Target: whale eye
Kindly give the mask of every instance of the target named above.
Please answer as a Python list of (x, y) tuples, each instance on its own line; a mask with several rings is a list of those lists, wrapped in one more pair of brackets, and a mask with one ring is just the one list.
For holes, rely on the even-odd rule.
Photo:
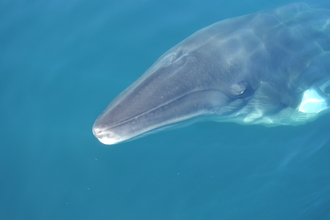
[(237, 96), (242, 95), (245, 91), (247, 87), (247, 83), (243, 81), (239, 82), (237, 82), (231, 85), (230, 89), (230, 93), (235, 96)]

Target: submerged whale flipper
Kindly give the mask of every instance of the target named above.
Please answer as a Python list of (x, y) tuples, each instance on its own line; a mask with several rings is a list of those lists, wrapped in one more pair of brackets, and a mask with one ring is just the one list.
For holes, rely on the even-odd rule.
[(286, 125), (297, 125), (313, 119), (329, 110), (330, 98), (330, 11), (323, 9), (314, 9), (305, 4), (299, 3), (226, 20), (219, 22), (200, 30), (171, 49), (158, 59), (152, 67), (134, 83), (119, 95), (98, 118), (93, 127), (93, 133), (104, 144), (114, 144), (140, 136), (147, 133), (184, 123), (190, 123), (201, 120), (230, 121), (245, 124)]

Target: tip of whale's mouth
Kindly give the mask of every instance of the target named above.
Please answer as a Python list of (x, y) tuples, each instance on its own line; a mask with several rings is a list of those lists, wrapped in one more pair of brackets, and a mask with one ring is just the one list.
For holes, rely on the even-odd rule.
[(96, 138), (102, 143), (106, 145), (113, 145), (123, 141), (123, 138), (115, 133), (111, 131), (102, 131), (101, 129), (93, 127), (93, 133)]

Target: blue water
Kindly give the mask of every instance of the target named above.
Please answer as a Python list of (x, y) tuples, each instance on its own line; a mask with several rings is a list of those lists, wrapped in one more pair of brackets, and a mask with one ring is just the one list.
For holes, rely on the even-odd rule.
[[(266, 128), (261, 126), (241, 126), (236, 124), (207, 122), (180, 129), (163, 132), (130, 142), (107, 147), (98, 142), (91, 132), (93, 122), (113, 98), (140, 76), (161, 54), (197, 30), (220, 20), (280, 6), (294, 2), (267, 0), (260, 1), (242, 0), (225, 1), (199, 0), (195, 1), (181, 0), (115, 0), (109, 1), (43, 0), (17, 1), (1, 0), (0, 5), (0, 101), (1, 105), (0, 174), (0, 219), (9, 220), (77, 219), (146, 220), (191, 220), (246, 219), (261, 220), (330, 219), (330, 115), (325, 115), (314, 122), (302, 126)], [(327, 1), (311, 1), (306, 3), (330, 8)]]

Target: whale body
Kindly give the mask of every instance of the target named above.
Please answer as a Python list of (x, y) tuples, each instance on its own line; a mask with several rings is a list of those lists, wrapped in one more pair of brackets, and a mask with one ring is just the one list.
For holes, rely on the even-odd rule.
[(306, 123), (329, 111), (330, 99), (330, 10), (313, 8), (303, 3), (297, 3), (270, 10), (221, 21), (200, 30), (184, 40), (161, 56), (140, 78), (115, 98), (94, 123), (93, 133), (102, 143), (110, 145), (133, 139), (149, 133), (175, 126), (204, 120), (223, 121), (229, 121), (244, 124), (261, 124), (270, 126), (285, 125), (297, 125)]

